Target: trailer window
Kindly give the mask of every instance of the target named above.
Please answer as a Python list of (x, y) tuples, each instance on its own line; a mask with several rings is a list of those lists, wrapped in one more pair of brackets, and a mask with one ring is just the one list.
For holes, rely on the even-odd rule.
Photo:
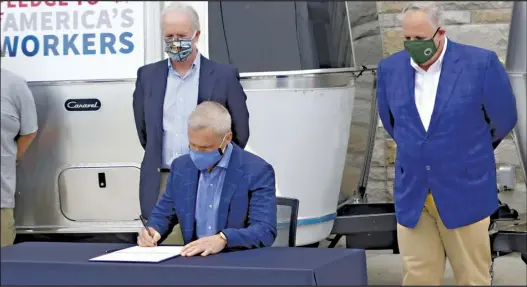
[(353, 65), (350, 35), (345, 2), (321, 1), (290, 1), (286, 2), (260, 1), (253, 2), (209, 1), (209, 57), (217, 62), (234, 64), (242, 72), (284, 71), (351, 67)]

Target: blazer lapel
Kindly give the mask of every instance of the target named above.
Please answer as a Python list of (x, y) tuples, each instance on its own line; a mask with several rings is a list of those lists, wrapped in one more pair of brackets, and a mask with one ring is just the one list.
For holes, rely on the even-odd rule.
[(221, 197), (218, 209), (218, 227), (221, 229), (225, 227), (227, 223), (228, 213), (232, 197), (234, 194), (239, 183), (243, 176), (243, 172), (241, 169), (241, 151), (238, 147), (234, 145), (234, 146), (226, 173), (222, 190)]
[(201, 55), (200, 64), (199, 84), (198, 93), (198, 100), (197, 105), (204, 101), (208, 101), (212, 100), (213, 91), (214, 87), (215, 76), (214, 75), (214, 71), (210, 60)]
[(404, 76), (406, 79), (405, 92), (405, 96), (409, 96), (411, 100), (410, 116), (412, 117), (414, 122), (415, 122), (420, 133), (424, 135), (426, 132), (419, 114), (415, 100), (415, 69), (411, 66), (410, 61), (410, 56), (405, 57), (404, 70)]
[(462, 69), (459, 60), (458, 53), (456, 53), (456, 43), (449, 41), (447, 45), (447, 49), (445, 53), (441, 70), (441, 73), (437, 90), (435, 103), (432, 115), (429, 130), (429, 134), (437, 123), (439, 117), (441, 113), (449, 99), (457, 82), (460, 73)]
[(156, 110), (154, 113), (155, 123), (157, 135), (161, 140), (163, 130), (162, 126), (163, 118), (163, 107), (166, 89), (168, 73), (168, 65), (167, 61), (163, 61), (158, 63), (156, 69), (153, 80), (151, 83), (151, 88), (153, 105)]
[(183, 202), (185, 212), (183, 216), (179, 221), (181, 226), (182, 233), (185, 243), (192, 241), (195, 229), (195, 211), (197, 195), (199, 176), (199, 171), (193, 166), (192, 162), (189, 163), (182, 177), (185, 181), (183, 183), (182, 193), (181, 197), (185, 199), (184, 204)]

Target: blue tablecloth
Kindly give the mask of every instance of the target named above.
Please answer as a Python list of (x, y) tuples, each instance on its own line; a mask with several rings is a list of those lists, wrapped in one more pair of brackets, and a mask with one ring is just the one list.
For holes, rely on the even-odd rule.
[(1, 248), (1, 285), (22, 285), (38, 284), (61, 285), (108, 285), (112, 284), (129, 285), (297, 285), (367, 285), (366, 258), (364, 250), (352, 249), (281, 248), (265, 248), (224, 253), (206, 257), (178, 257), (159, 263), (122, 263), (90, 262), (88, 259), (104, 254), (106, 250), (133, 246), (129, 244), (36, 242), (27, 242)]

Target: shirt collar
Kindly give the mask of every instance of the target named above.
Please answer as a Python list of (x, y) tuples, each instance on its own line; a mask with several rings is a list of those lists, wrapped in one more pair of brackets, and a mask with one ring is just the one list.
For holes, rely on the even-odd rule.
[[(437, 61), (432, 64), (429, 69), (429, 71), (432, 70), (434, 70), (442, 66), (442, 64), (447, 47), (448, 41), (446, 35), (444, 38), (445, 40), (443, 49)], [(425, 71), (420, 67), (419, 67), (412, 58), (410, 58), (410, 62), (412, 67), (415, 69), (419, 71)]]
[(229, 164), (232, 153), (233, 147), (232, 143), (229, 143), (226, 148), (223, 156), (217, 166), (222, 168), (227, 169)]
[[(201, 55), (198, 51), (192, 65), (191, 69), (192, 71), (201, 69), (200, 68), (201, 60)], [(173, 67), (170, 57), (169, 59), (168, 57), (167, 62), (169, 70), (170, 73), (174, 73), (178, 74)]]

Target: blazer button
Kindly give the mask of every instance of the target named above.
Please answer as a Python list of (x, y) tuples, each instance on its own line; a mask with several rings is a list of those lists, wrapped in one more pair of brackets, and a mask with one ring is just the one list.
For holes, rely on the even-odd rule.
[(431, 169), (431, 168), (428, 164), (426, 167), (427, 172), (428, 171), (432, 170)]

